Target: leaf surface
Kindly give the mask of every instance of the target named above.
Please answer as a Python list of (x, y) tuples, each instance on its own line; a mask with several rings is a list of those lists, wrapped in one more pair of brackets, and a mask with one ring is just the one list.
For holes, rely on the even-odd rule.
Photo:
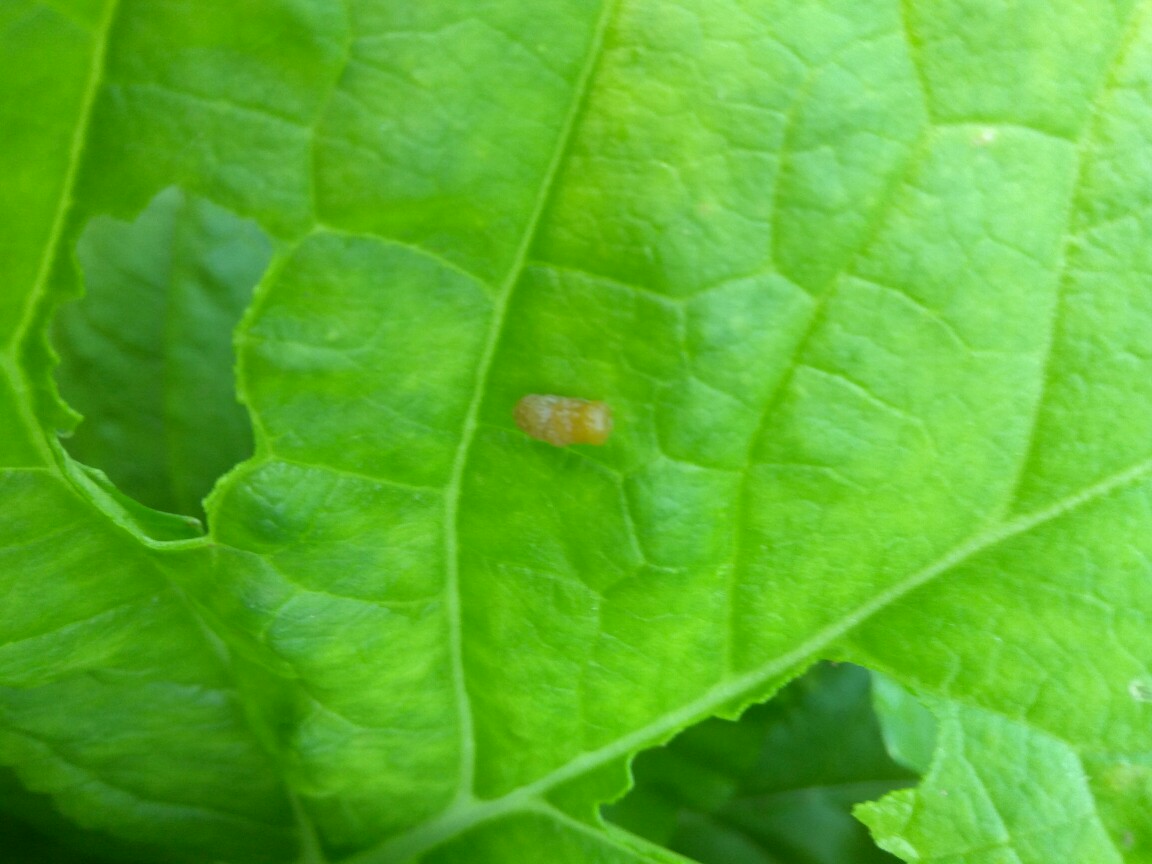
[[(1106, 789), (1093, 790), (1082, 759), (1069, 744), (999, 715), (946, 700), (930, 699), (927, 703), (936, 717), (937, 749), (922, 787), (892, 793), (880, 802), (862, 805), (856, 810), (872, 830), (879, 844), (909, 861), (990, 862), (1039, 862), (1053, 860), (1115, 862), (1142, 859), (1123, 855), (1135, 851), (1135, 838), (1130, 828), (1114, 834), (1119, 844), (1106, 832), (1100, 811), (1120, 802)], [(1125, 821), (1142, 825), (1147, 815), (1126, 807)], [(909, 720), (897, 717), (889, 720), (899, 729)], [(913, 698), (903, 694), (888, 697), (898, 703)], [(896, 707), (895, 714), (906, 713), (907, 709)]]
[[(1075, 757), (1096, 766), (1070, 794), (1104, 812), (1090, 848), (1141, 861), (1146, 826), (1122, 827), (1143, 783), (1107, 766), (1140, 766), (1149, 746), (1152, 377), (1149, 373), (1152, 29), (1144, 2), (898, 3), (893, 0), (617, 0), (271, 3), (14, 0), (0, 12), (0, 40), (17, 62), (0, 64), (0, 126), (18, 167), (1, 189), (3, 379), (0, 388), (0, 759), (83, 828), (109, 833), (161, 856), (243, 861), (300, 859), (517, 861), (543, 845), (569, 861), (674, 860), (671, 854), (601, 823), (595, 808), (623, 791), (630, 756), (713, 714), (731, 716), (822, 656), (854, 660), (974, 714), (944, 716), (986, 738), (1000, 723), (1040, 749), (987, 746), (988, 799), (1022, 807), (1019, 789)], [(247, 219), (273, 239), (273, 257), (237, 332), (238, 392), (251, 414), (256, 454), (225, 477), (207, 501), (208, 537), (189, 539), (76, 464), (55, 439), (71, 419), (56, 394), (46, 333), (55, 308), (85, 279), (83, 232), (153, 212), (170, 186), (208, 200), (253, 263), (264, 248)], [(525, 437), (511, 422), (516, 399), (533, 391), (608, 400), (618, 425), (606, 447), (557, 449)], [(891, 805), (871, 823), (887, 846), (943, 859), (956, 849), (947, 816), (899, 822)], [(1005, 855), (1064, 854), (1040, 835), (995, 836)], [(152, 273), (165, 252), (124, 233), (124, 256)], [(139, 428), (124, 447), (156, 444)], [(1044, 823), (1078, 824), (1071, 809)]]

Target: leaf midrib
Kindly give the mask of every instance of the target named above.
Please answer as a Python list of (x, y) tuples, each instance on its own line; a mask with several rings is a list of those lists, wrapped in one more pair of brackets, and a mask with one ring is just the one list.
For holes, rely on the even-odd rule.
[(504, 333), (508, 311), (516, 285), (520, 282), (564, 162), (567, 157), (579, 119), (587, 102), (603, 50), (604, 38), (620, 0), (603, 0), (598, 21), (592, 35), (584, 65), (574, 87), (569, 110), (557, 136), (554, 151), (543, 177), (511, 265), (496, 294), (491, 321), (474, 380), (472, 397), (467, 410), (449, 481), (445, 489), (445, 539), (447, 567), (445, 590), (453, 684), (460, 727), (460, 767), (456, 799), (449, 812), (460, 806), (474, 806), (475, 756), (474, 719), (467, 685), (463, 654), (463, 625), (461, 605), (459, 541), (459, 517), (462, 486), (479, 424), (479, 413), (488, 385), (496, 353)]

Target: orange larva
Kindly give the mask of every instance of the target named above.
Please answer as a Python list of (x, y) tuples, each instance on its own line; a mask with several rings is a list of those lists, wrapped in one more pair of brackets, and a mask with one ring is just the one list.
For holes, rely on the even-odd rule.
[(600, 445), (606, 443), (612, 428), (612, 417), (610, 407), (603, 402), (551, 395), (529, 394), (520, 399), (514, 410), (514, 416), (517, 426), (528, 435), (556, 446), (566, 446), (572, 444), (587, 444)]

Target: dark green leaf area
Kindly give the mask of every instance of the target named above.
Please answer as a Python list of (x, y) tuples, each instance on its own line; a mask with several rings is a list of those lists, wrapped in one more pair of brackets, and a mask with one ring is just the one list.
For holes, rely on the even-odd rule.
[(874, 846), (864, 828), (850, 815), (852, 805), (914, 782), (917, 775), (888, 757), (870, 701), (870, 674), (852, 665), (821, 665), (787, 687), (771, 702), (752, 708), (737, 722), (713, 719), (687, 730), (663, 748), (641, 754), (634, 763), (635, 790), (605, 812), (615, 823), (705, 864), (876, 864), (897, 860)]
[(112, 864), (116, 862), (135, 862), (152, 864), (171, 859), (153, 847), (137, 847), (102, 833), (84, 830), (61, 815), (49, 796), (28, 792), (12, 769), (0, 768), (0, 859), (6, 864)]
[[(280, 863), (292, 858), (297, 841), (290, 827), (292, 810), (277, 767), (251, 730), (249, 712), (236, 685), (235, 666), (168, 577), (159, 560), (119, 527), (91, 517), (92, 505), (69, 484), (44, 472), (24, 471), (0, 477), (0, 604), (0, 760), (30, 792), (50, 797), (58, 813), (69, 822), (146, 849), (163, 850), (147, 859), (152, 864), (172, 860)], [(25, 799), (0, 787), (0, 810), (30, 822)], [(53, 560), (53, 578), (24, 579)], [(110, 571), (95, 565), (115, 561)], [(0, 841), (0, 861), (7, 861)]]
[(62, 359), (56, 376), (64, 399), (86, 418), (65, 445), (74, 457), (105, 472), (122, 491), (150, 507), (199, 517), (202, 500), (220, 475), (253, 452), (252, 433), (247, 414), (235, 397), (232, 331), (251, 298), (253, 288), (268, 263), (272, 248), (260, 228), (211, 203), (171, 188), (159, 194), (132, 224), (98, 216), (85, 229), (77, 249), (87, 296), (59, 309), (54, 340)]
[(57, 844), (47, 836), (20, 822), (0, 811), (0, 834), (4, 839), (4, 851), (6, 864), (93, 864), (108, 864), (116, 859), (95, 856)]

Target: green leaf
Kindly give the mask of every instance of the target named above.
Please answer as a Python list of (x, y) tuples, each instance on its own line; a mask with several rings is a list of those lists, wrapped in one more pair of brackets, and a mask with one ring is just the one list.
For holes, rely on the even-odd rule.
[[(1097, 809), (1112, 796), (1105, 794), (1096, 799), (1079, 753), (1065, 742), (994, 713), (931, 697), (926, 701), (938, 720), (938, 745), (931, 769), (919, 789), (894, 792), (878, 803), (861, 805), (856, 812), (870, 827), (879, 844), (909, 862), (1004, 862), (1091, 861), (1106, 864), (1127, 860), (1122, 853), (1134, 849), (1134, 837), (1108, 834)], [(1148, 813), (1128, 810), (1128, 818), (1144, 825)]]
[(872, 679), (873, 704), (880, 719), (880, 729), (887, 750), (894, 760), (922, 774), (929, 770), (937, 745), (938, 722), (931, 711), (927, 708), (907, 690), (885, 676), (873, 674)]
[(822, 665), (787, 686), (771, 703), (751, 708), (737, 723), (714, 719), (687, 730), (663, 748), (641, 754), (633, 765), (636, 787), (605, 814), (619, 825), (706, 864), (771, 864), (797, 861), (809, 864), (875, 864), (896, 860), (873, 846), (862, 826), (850, 817), (851, 806), (912, 782), (916, 775), (889, 759), (869, 700), (869, 674), (859, 667)]
[(62, 355), (57, 377), (64, 399), (87, 418), (66, 445), (75, 459), (104, 469), (120, 489), (152, 508), (195, 516), (216, 478), (252, 453), (251, 434), (246, 414), (233, 395), (231, 335), (272, 252), (259, 229), (219, 208), (169, 189), (159, 195), (132, 225), (101, 217), (90, 222), (79, 242), (78, 253), (87, 292), (82, 302), (65, 305), (57, 315), (55, 341)]
[(109, 864), (120, 861), (158, 861), (156, 850), (139, 848), (94, 831), (85, 831), (64, 817), (54, 806), (50, 796), (29, 793), (10, 769), (0, 769), (0, 837), (4, 838), (5, 860), (25, 864), (42, 864), (47, 861), (56, 864)]
[[(859, 662), (918, 694), (941, 721), (927, 786), (866, 811), (885, 847), (933, 858), (1148, 861), (1152, 573), (1152, 221), (1152, 20), (1136, 0), (995, 3), (990, 0), (589, 0), (164, 2), (141, 0), (7, 0), (0, 12), (0, 134), (6, 158), (0, 212), (0, 761), (71, 823), (158, 860), (391, 862), (452, 860), (673, 861), (677, 856), (599, 820), (598, 805), (624, 793), (632, 756), (711, 716), (733, 717), (821, 657)], [(122, 357), (60, 321), (66, 359), (58, 369), (47, 333), (86, 282), (90, 299), (174, 364), (174, 380), (210, 384), (210, 399), (126, 373)], [(527, 392), (605, 399), (617, 423), (606, 447), (552, 448), (515, 428), (511, 408)], [(149, 417), (188, 417), (186, 444), (220, 444), (171, 461), (140, 425), (86, 469), (57, 440), (87, 410), (93, 440), (110, 440), (110, 405), (147, 395)], [(227, 249), (226, 314), (208, 316), (200, 294), (170, 340), (152, 315), (179, 291), (157, 264), (174, 253), (183, 273), (208, 273)], [(249, 445), (224, 383), (231, 318), (270, 251), (273, 255), (237, 330), (236, 391), (250, 413), (255, 453), (211, 487), (205, 537), (147, 504), (186, 512)], [(113, 392), (89, 375), (87, 356), (121, 372)], [(929, 796), (945, 787), (962, 812)]]
[[(93, 516), (93, 505), (48, 472), (9, 472), (0, 483), (0, 548), (5, 549), (0, 650), (0, 762), (13, 766), (31, 791), (52, 795), (63, 814), (85, 828), (108, 832), (154, 849), (157, 857), (223, 857), (238, 860), (283, 860), (291, 843), (289, 802), (271, 759), (254, 737), (235, 683), (240, 672), (190, 611), (187, 597), (167, 579), (156, 558), (123, 530)], [(19, 575), (38, 574), (33, 582)]]

